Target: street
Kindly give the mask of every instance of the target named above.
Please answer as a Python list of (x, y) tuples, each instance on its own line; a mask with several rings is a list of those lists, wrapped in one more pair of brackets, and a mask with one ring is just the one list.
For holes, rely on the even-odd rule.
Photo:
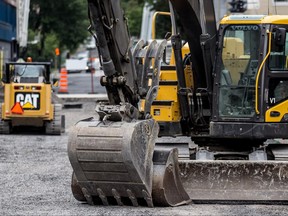
[(93, 89), (91, 80), (92, 78), (91, 73), (81, 72), (83, 73), (69, 73), (68, 76), (68, 92), (71, 94), (89, 94), (106, 93), (105, 88), (100, 85), (100, 77), (104, 75), (103, 71), (97, 71), (93, 74)]
[(171, 208), (161, 207), (152, 208), (140, 207), (129, 207), (111, 206), (107, 207), (99, 206), (91, 206), (81, 203), (74, 199), (70, 188), (70, 184), (72, 169), (68, 160), (67, 151), (68, 136), (71, 128), (78, 120), (96, 115), (94, 113), (95, 103), (85, 103), (81, 109), (63, 109), (66, 119), (66, 132), (60, 136), (49, 136), (33, 132), (29, 132), (6, 135), (1, 135), (0, 146), (0, 195), (0, 215), (172, 215), (257, 215), (261, 216), (280, 215), (288, 215), (288, 206), (284, 205), (233, 205), (191, 204), (184, 206)]
[(191, 0), (145, 1), (69, 0), (71, 1), (0, 0), (0, 210), (0, 216), (20, 215), (83, 216), (89, 215), (202, 216), (251, 215), (255, 216), (288, 215), (288, 15), (288, 0), (261, 1), (257, 0), (217, 0), (195, 1)]

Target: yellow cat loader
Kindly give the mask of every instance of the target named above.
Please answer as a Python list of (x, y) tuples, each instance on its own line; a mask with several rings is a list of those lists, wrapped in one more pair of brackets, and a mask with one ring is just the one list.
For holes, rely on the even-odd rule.
[(60, 135), (64, 130), (64, 117), (61, 113), (62, 108), (61, 104), (52, 104), (52, 85), (50, 81), (50, 63), (27, 62), (21, 63), (9, 62), (11, 63), (6, 63), (6, 69), (1, 83), (4, 85), (4, 101), (1, 105), (1, 110), (0, 133), (4, 134), (8, 134), (12, 131), (14, 127), (21, 126), (29, 126), (33, 127), (44, 128), (46, 134), (55, 134)]
[[(145, 48), (140, 40), (131, 52), (126, 20), (121, 9), (119, 0), (88, 0), (89, 15), (91, 23), (90, 31), (96, 39), (105, 74), (101, 79), (101, 84), (106, 87), (109, 100), (108, 104), (101, 103), (96, 106), (97, 117), (77, 122), (70, 134), (68, 144), (68, 155), (73, 169), (72, 182), (72, 193), (76, 199), (90, 204), (115, 205), (175, 206), (192, 202), (257, 202), (261, 203), (284, 202), (288, 200), (288, 179), (287, 145), (279, 141), (288, 138), (288, 124), (287, 93), (285, 83), (287, 79), (287, 47), (286, 37), (288, 29), (288, 16), (234, 15), (224, 17), (217, 31), (212, 0), (170, 0), (169, 4), (173, 29), (171, 39), (173, 49), (177, 79), (177, 99), (180, 109), (180, 121), (182, 134), (190, 137), (198, 147), (189, 147), (190, 155), (188, 160), (177, 160), (177, 148), (158, 147), (155, 143), (159, 129), (158, 123), (151, 117), (151, 108), (159, 90), (159, 78), (166, 41), (159, 43), (153, 41)], [(187, 84), (184, 69), (185, 65), (190, 65), (193, 75), (192, 86)], [(187, 40), (190, 50), (189, 58), (183, 59), (182, 51), (183, 39)], [(176, 23), (181, 23), (181, 31), (177, 28)], [(161, 106), (156, 112), (163, 112)]]

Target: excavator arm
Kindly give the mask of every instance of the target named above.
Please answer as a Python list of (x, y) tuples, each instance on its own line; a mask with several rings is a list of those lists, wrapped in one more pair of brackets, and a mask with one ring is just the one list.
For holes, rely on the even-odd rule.
[[(255, 102), (252, 96), (254, 89), (249, 86), (256, 83), (247, 80), (258, 74), (255, 80), (263, 83), (258, 87), (258, 83), (255, 87), (255, 100), (261, 102), (257, 91), (266, 90), (265, 74), (259, 75), (269, 53), (265, 44), (272, 40), (271, 33), (267, 34), (269, 22), (275, 22), (269, 26), (277, 25), (287, 19), (275, 17), (262, 20), (264, 16), (233, 16), (224, 18), (217, 34), (212, 0), (192, 0), (169, 0), (171, 17), (179, 19), (184, 31), (178, 34), (174, 25), (171, 40), (175, 57), (178, 91), (177, 99), (180, 104), (183, 125), (187, 128), (187, 132), (198, 145), (197, 152), (190, 151), (191, 160), (180, 160), (180, 170), (178, 164), (177, 149), (161, 148), (154, 148), (159, 129), (157, 122), (151, 118), (150, 109), (159, 89), (159, 72), (166, 41), (159, 43), (155, 41), (146, 46), (140, 41), (131, 49), (128, 27), (120, 5), (120, 0), (88, 0), (89, 15), (91, 23), (90, 31), (96, 39), (104, 74), (100, 83), (106, 87), (109, 102), (97, 104), (95, 117), (78, 122), (69, 132), (68, 151), (69, 159), (73, 169), (72, 182), (72, 193), (77, 200), (87, 202), (92, 205), (100, 204), (104, 205), (163, 206), (176, 206), (189, 203), (191, 198), (194, 202), (241, 201), (255, 202), (287, 201), (287, 162), (267, 160), (264, 145), (252, 152), (250, 148), (260, 146), (253, 138), (260, 135), (287, 137), (285, 121), (278, 124), (262, 122), (250, 114), (253, 110), (249, 104)], [(253, 38), (258, 31), (258, 25), (263, 25), (260, 43), (264, 43), (259, 53), (254, 43), (249, 43), (257, 55), (268, 52), (259, 69), (251, 75), (254, 70), (248, 68), (242, 74), (238, 71), (252, 54), (244, 55), (244, 45), (240, 38), (231, 38), (231, 34), (224, 35), (225, 31), (245, 30), (245, 35)], [(194, 83), (193, 88), (188, 89), (183, 74), (182, 39), (187, 40), (190, 49)], [(219, 103), (228, 103), (231, 92), (235, 96), (246, 93), (241, 97), (250, 103), (240, 103), (223, 109), (219, 106), (217, 97), (222, 91), (223, 97)], [(227, 51), (224, 56), (221, 52), (229, 47), (228, 42), (223, 45), (227, 39), (235, 41), (231, 44), (240, 55), (238, 60)], [(284, 157), (287, 150), (283, 143), (275, 146), (275, 159)], [(228, 79), (232, 72), (241, 82), (232, 83), (232, 78)], [(213, 68), (215, 55), (220, 63)], [(273, 76), (283, 76), (280, 72), (274, 71)], [(255, 21), (256, 30), (249, 25)], [(239, 160), (249, 156), (251, 161)], [(281, 102), (279, 107), (285, 107), (287, 103)], [(247, 87), (243, 84), (242, 77), (246, 79)], [(214, 114), (211, 122), (212, 108), (212, 100)], [(278, 105), (271, 110), (278, 112)], [(228, 70), (222, 70), (225, 62)], [(235, 60), (243, 62), (234, 65)], [(282, 39), (286, 32), (282, 30)], [(205, 161), (205, 160), (217, 159), (217, 161)], [(238, 28), (230, 29), (233, 25)], [(239, 91), (242, 87), (246, 91)], [(216, 152), (209, 152), (212, 148)], [(259, 105), (255, 104), (256, 111)]]
[[(112, 204), (137, 206), (142, 205), (151, 207), (155, 205), (166, 206), (175, 206), (190, 203), (189, 197), (185, 191), (180, 180), (178, 162), (177, 149), (160, 149), (154, 150), (155, 142), (159, 129), (157, 122), (151, 118), (150, 111), (151, 105), (157, 94), (159, 82), (159, 75), (162, 57), (166, 43), (164, 39), (160, 44), (155, 41), (144, 47), (144, 41), (139, 41), (132, 50), (126, 20), (121, 9), (119, 0), (88, 0), (89, 15), (91, 23), (90, 31), (96, 40), (105, 76), (101, 77), (101, 84), (106, 87), (109, 103), (101, 103), (96, 106), (97, 117), (80, 121), (73, 128), (69, 135), (68, 148), (69, 159), (73, 169), (72, 184), (72, 191), (75, 198), (80, 201), (85, 201), (92, 205), (99, 204), (108, 205)], [(140, 110), (140, 101), (144, 103), (143, 110)]]
[[(140, 100), (144, 101), (144, 109), (141, 114), (137, 114), (135, 119), (149, 117), (151, 105), (157, 94), (159, 82), (159, 74), (162, 57), (166, 44), (165, 39), (160, 43), (153, 41), (144, 49), (144, 41), (139, 41), (132, 50), (132, 42), (129, 36), (129, 32), (126, 19), (120, 6), (120, 0), (114, 1), (100, 1), (88, 0), (89, 17), (91, 25), (88, 29), (94, 37), (96, 42), (101, 60), (102, 66), (105, 76), (101, 77), (101, 85), (105, 86), (108, 95), (109, 105), (119, 105), (127, 103), (133, 106), (134, 112), (140, 111), (139, 104)], [(102, 105), (97, 108), (106, 112), (106, 107)], [(152, 84), (148, 83), (149, 78)]]
[(101, 80), (101, 84), (105, 86), (106, 88), (110, 104), (118, 104), (126, 102), (136, 106), (139, 100), (138, 94), (137, 75), (133, 63), (130, 41), (127, 24), (127, 21), (120, 7), (120, 0), (112, 1), (102, 1), (88, 0), (89, 17), (91, 24), (90, 31), (96, 39), (99, 52), (102, 61), (102, 67), (105, 75)]
[[(213, 65), (215, 56), (217, 33), (213, 0), (200, 0), (169, 0), (170, 11), (181, 24), (183, 31), (180, 35), (175, 29), (175, 33), (171, 38), (174, 54), (178, 85), (178, 97), (181, 113), (181, 123), (182, 133), (186, 135), (197, 134), (204, 133), (209, 134), (209, 126), (212, 110)], [(183, 61), (181, 52), (183, 40), (186, 40), (190, 49), (190, 57), (189, 59), (192, 64), (193, 80), (194, 80), (193, 89), (187, 89), (186, 84)]]

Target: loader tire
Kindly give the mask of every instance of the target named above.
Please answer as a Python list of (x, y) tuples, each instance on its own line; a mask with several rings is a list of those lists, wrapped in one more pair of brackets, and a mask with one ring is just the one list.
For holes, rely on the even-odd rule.
[(46, 122), (45, 129), (46, 134), (56, 135), (60, 135), (63, 130), (62, 128), (63, 122), (62, 124), (62, 119), (63, 119), (61, 114), (62, 106), (61, 104), (54, 104), (54, 117), (52, 121), (48, 122)]

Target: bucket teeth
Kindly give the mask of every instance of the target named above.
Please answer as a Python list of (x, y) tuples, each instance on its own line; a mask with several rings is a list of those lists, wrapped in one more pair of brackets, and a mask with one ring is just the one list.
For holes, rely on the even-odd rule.
[(100, 188), (97, 188), (97, 192), (103, 204), (103, 205), (108, 206), (109, 204), (107, 198), (104, 193)]
[(82, 191), (86, 200), (88, 204), (93, 205), (94, 205), (94, 203), (92, 197), (89, 193), (87, 189), (86, 188), (82, 188)]
[(127, 192), (128, 196), (134, 207), (138, 207), (139, 205), (135, 196), (133, 192), (129, 189), (127, 189)]
[(142, 193), (144, 198), (146, 202), (148, 207), (154, 207), (153, 202), (151, 195), (148, 194), (147, 191), (143, 190)]
[(121, 198), (119, 194), (116, 189), (113, 188), (112, 191), (112, 193), (114, 197), (117, 202), (117, 203), (119, 206), (123, 206), (123, 204), (121, 200)]

